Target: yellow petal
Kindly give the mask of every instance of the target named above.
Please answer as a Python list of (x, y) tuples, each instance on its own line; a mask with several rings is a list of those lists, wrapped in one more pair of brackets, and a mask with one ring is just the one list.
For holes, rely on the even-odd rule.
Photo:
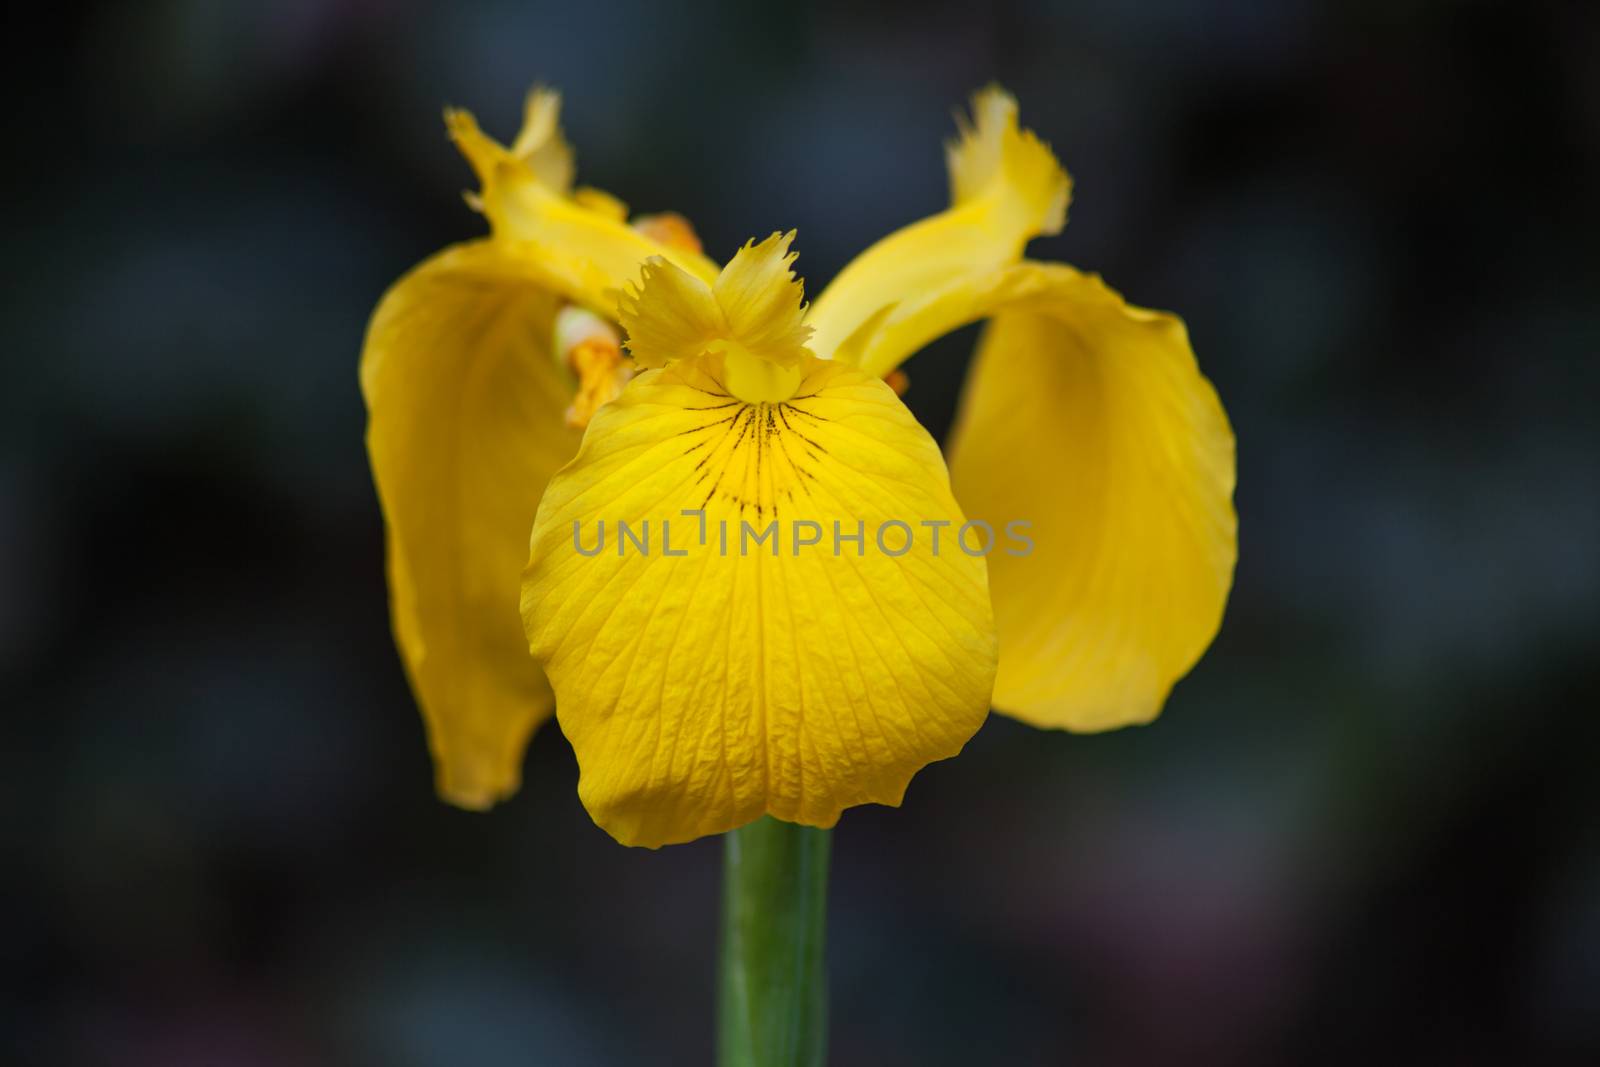
[(811, 348), (821, 355), (845, 358), (865, 341), (857, 332), (869, 332), (894, 306), (919, 299), (967, 278), (987, 276), (1018, 260), (1028, 239), (1061, 230), (1070, 193), (1070, 180), (1047, 146), (1030, 131), (1018, 129), (1016, 100), (993, 86), (973, 97), (973, 121), (961, 120), (961, 138), (947, 149), (953, 205), (946, 211), (903, 228), (871, 246), (844, 269), (815, 302), (806, 321), (816, 329)]
[(536, 86), (526, 97), (523, 126), (509, 149), (481, 132), (471, 112), (448, 107), (444, 112), (447, 131), (476, 173), (485, 194), (502, 178), (502, 171), (509, 169), (536, 181), (545, 189), (561, 197), (571, 193), (575, 172), (573, 152), (565, 138), (559, 122), (561, 99), (559, 92)]
[(615, 196), (598, 188), (584, 186), (573, 190), (572, 197), (575, 203), (593, 212), (618, 221), (624, 221), (628, 215), (628, 205)]
[(526, 162), (529, 168), (544, 187), (558, 193), (566, 193), (571, 190), (575, 174), (575, 166), (572, 149), (565, 138), (559, 122), (561, 99), (559, 92), (536, 86), (526, 97), (523, 126), (511, 148), (512, 155)]
[(494, 237), (523, 259), (547, 287), (606, 316), (615, 316), (617, 295), (625, 284), (637, 278), (641, 263), (657, 255), (708, 283), (717, 277), (717, 267), (698, 252), (656, 241), (628, 226), (619, 200), (585, 189), (580, 196), (568, 196), (564, 187), (550, 184), (550, 169), (536, 170), (539, 158), (525, 158), (483, 135), (471, 113), (449, 109), (445, 116), (450, 135), (476, 172), (482, 186), (476, 198), (490, 222)]
[(500, 201), (506, 239), (526, 246), (528, 258), (537, 259), (560, 293), (609, 317), (615, 317), (617, 298), (625, 284), (637, 278), (642, 262), (659, 256), (689, 274), (708, 282), (717, 276), (717, 268), (703, 255), (660, 243), (641, 234), (619, 219), (590, 210), (568, 199), (557, 197), (531, 181), (512, 181), (504, 184)]
[(661, 367), (675, 359), (691, 358), (704, 353), (711, 344), (727, 336), (727, 324), (711, 287), (700, 279), (661, 258), (653, 258), (643, 265), (638, 283), (627, 288), (618, 304), (618, 320), (628, 334), (627, 348), (639, 367), (646, 368)]
[(729, 335), (754, 356), (782, 366), (795, 366), (808, 352), (805, 346), (813, 330), (803, 323), (803, 286), (792, 270), (797, 255), (789, 250), (796, 232), (775, 233), (761, 243), (749, 242), (731, 259), (712, 287), (728, 324)]
[(484, 808), (517, 790), (524, 747), (531, 732), (551, 712), (552, 692), (527, 651), (518, 614), (517, 585), (538, 498), (549, 476), (575, 453), (579, 436), (564, 425), (563, 413), (571, 393), (548, 349), (557, 299), (530, 281), (522, 266), (487, 240), (450, 247), (407, 274), (382, 298), (369, 327), (361, 365), (361, 383), (369, 414), (367, 444), (388, 528), (391, 609), (398, 644), (428, 728), (441, 796), (463, 807)]
[(619, 320), (629, 334), (628, 348), (641, 367), (660, 367), (673, 360), (691, 358), (712, 350), (738, 349), (742, 356), (793, 369), (810, 352), (804, 347), (811, 331), (803, 323), (802, 285), (791, 270), (796, 255), (788, 250), (795, 233), (775, 234), (760, 243), (748, 242), (734, 257), (710, 286), (661, 258), (646, 263), (638, 283), (628, 288), (619, 304)]
[(499, 181), (502, 167), (517, 164), (516, 159), (508, 149), (482, 132), (473, 115), (464, 109), (446, 108), (443, 113), (447, 132), (457, 149), (471, 166), (479, 181), (482, 192), (487, 192)]
[(839, 357), (872, 375), (890, 375), (906, 359), (932, 341), (956, 329), (989, 316), (994, 310), (1029, 298), (1051, 287), (1054, 265), (1027, 261), (985, 274), (972, 273), (887, 309), (856, 335), (851, 346)]
[[(521, 602), (531, 650), (545, 665), (558, 696), (558, 718), (580, 761), (580, 796), (596, 822), (624, 844), (656, 846), (729, 830), (765, 814), (806, 825), (831, 826), (848, 805), (899, 804), (908, 781), (922, 765), (957, 753), (986, 716), (996, 653), (983, 560), (953, 546), (961, 522), (938, 448), (886, 385), (841, 364), (807, 358), (800, 391), (787, 402), (744, 404), (722, 388), (723, 358), (714, 353), (643, 373), (594, 418), (577, 458), (551, 481), (536, 519)], [(933, 552), (928, 522), (943, 522), (941, 552)], [(899, 528), (889, 521), (905, 522), (914, 536), (907, 551)], [(603, 520), (606, 542), (592, 553)], [(648, 552), (637, 546), (648, 523)], [(619, 539), (619, 519), (634, 536)]]
[[(1098, 278), (1060, 265), (1026, 265), (1007, 284), (1012, 302), (997, 312), (980, 345), (951, 441), (951, 470), (958, 497), (968, 514), (1004, 530), (1011, 521), (1034, 548), (1026, 555), (997, 550), (988, 560), (1001, 653), (993, 706), (1035, 725), (1089, 731), (1148, 721), (1157, 715), (1173, 683), (1191, 668), (1218, 631), (1236, 557), (1234, 437), (1218, 398), (1196, 364), (1183, 323), (1173, 315), (1128, 306)], [(1007, 539), (1007, 547), (1020, 552), (1022, 540)]]

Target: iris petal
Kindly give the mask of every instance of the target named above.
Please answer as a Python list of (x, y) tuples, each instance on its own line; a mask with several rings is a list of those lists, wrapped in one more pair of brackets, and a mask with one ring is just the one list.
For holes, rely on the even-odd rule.
[(489, 219), (495, 239), (526, 261), (548, 288), (607, 317), (615, 317), (617, 297), (625, 284), (637, 278), (641, 263), (657, 255), (708, 283), (717, 277), (717, 267), (695, 250), (655, 240), (625, 223), (620, 202), (589, 189), (570, 196), (563, 186), (550, 181), (571, 182), (571, 158), (547, 105), (537, 109), (530, 102), (528, 130), (545, 123), (557, 140), (537, 142), (559, 148), (551, 159), (547, 147), (522, 156), (484, 135), (471, 114), (461, 110), (446, 111), (446, 123), (451, 137), (477, 173), (481, 189), (472, 199)]
[(974, 96), (972, 121), (960, 123), (962, 136), (947, 149), (953, 203), (949, 209), (890, 234), (856, 257), (818, 297), (806, 320), (815, 330), (812, 347), (819, 354), (852, 361), (878, 324), (897, 307), (968, 279), (985, 278), (1017, 261), (1030, 238), (1058, 232), (1063, 226), (1072, 183), (1047, 146), (1018, 125), (1016, 100), (997, 88), (989, 88)]
[(570, 390), (548, 349), (558, 299), (530, 278), (523, 264), (486, 239), (445, 249), (404, 276), (381, 300), (369, 328), (362, 357), (361, 383), (369, 414), (367, 444), (387, 525), (392, 618), (399, 647), (427, 725), (440, 792), (448, 801), (468, 808), (485, 808), (517, 790), (524, 746), (532, 730), (551, 713), (552, 694), (538, 666), (528, 656), (519, 621), (516, 587), (538, 498), (548, 478), (576, 452), (579, 436), (563, 423)]
[[(559, 719), (581, 765), (580, 796), (597, 823), (623, 843), (652, 847), (733, 829), (765, 814), (813, 826), (832, 826), (844, 807), (869, 802), (897, 804), (918, 768), (957, 753), (986, 717), (996, 656), (983, 559), (960, 552), (953, 539), (962, 522), (937, 446), (884, 383), (838, 363), (804, 357), (802, 387), (786, 402), (745, 403), (723, 388), (723, 357), (708, 354), (641, 374), (591, 422), (578, 457), (550, 482), (535, 524), (521, 602), (529, 643), (556, 687)], [(927, 522), (944, 523), (942, 551), (933, 551)]]
[(1060, 265), (1026, 264), (992, 290), (1006, 297), (1001, 307), (965, 307), (968, 317), (991, 314), (964, 395), (950, 447), (952, 476), (961, 505), (973, 516), (997, 524), (1023, 521), (1034, 548), (1026, 555), (992, 554), (989, 571), (1001, 652), (994, 707), (1038, 726), (1089, 731), (1148, 721), (1158, 714), (1173, 683), (1192, 667), (1219, 629), (1237, 555), (1234, 436), (1215, 392), (1199, 371), (1182, 321), (1172, 315), (1129, 306), (1097, 277)]

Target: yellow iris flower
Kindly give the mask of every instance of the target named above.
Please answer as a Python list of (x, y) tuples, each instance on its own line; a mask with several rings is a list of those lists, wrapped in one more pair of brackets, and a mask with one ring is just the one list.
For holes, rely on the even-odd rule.
[[(826, 828), (850, 805), (898, 802), (919, 768), (958, 752), (993, 708), (1038, 726), (1088, 731), (1150, 721), (1219, 627), (1236, 559), (1233, 432), (1176, 316), (1129, 306), (1094, 274), (1022, 258), (1028, 240), (1063, 227), (1071, 182), (1047, 146), (1018, 126), (1015, 100), (994, 87), (979, 93), (948, 152), (952, 206), (868, 247), (806, 308), (788, 233), (745, 245), (720, 271), (677, 215), (629, 216), (612, 196), (575, 188), (554, 94), (532, 93), (523, 131), (508, 148), (486, 138), (464, 112), (446, 113), (450, 133), (477, 173), (491, 236), (446, 249), (408, 273), (383, 298), (370, 325), (360, 371), (370, 417), (368, 445), (387, 524), (393, 629), (429, 728), (441, 795), (460, 806), (485, 807), (516, 790), (525, 741), (553, 708), (580, 762), (580, 796), (596, 822), (623, 843), (656, 846), (732, 829), (764, 815)], [(945, 458), (884, 379), (931, 339), (987, 319)]]

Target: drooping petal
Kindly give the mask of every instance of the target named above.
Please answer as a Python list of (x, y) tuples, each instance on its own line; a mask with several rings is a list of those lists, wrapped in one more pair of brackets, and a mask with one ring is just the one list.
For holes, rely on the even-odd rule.
[(550, 482), (535, 523), (522, 603), (530, 648), (544, 664), (557, 693), (558, 717), (581, 765), (580, 796), (596, 822), (623, 843), (655, 847), (732, 829), (767, 813), (788, 821), (830, 827), (845, 807), (868, 802), (897, 804), (918, 768), (959, 751), (987, 714), (996, 651), (983, 561), (955, 547), (961, 521), (937, 447), (885, 384), (840, 364), (807, 358), (800, 390), (785, 402), (745, 403), (722, 387), (722, 356), (710, 354), (643, 373), (591, 423), (578, 457)]
[(1029, 238), (1058, 232), (1064, 223), (1071, 181), (1046, 144), (1018, 126), (1016, 100), (993, 86), (973, 98), (973, 120), (961, 122), (961, 137), (947, 148), (953, 203), (948, 210), (910, 225), (874, 244), (849, 264), (817, 299), (805, 321), (814, 327), (813, 350), (819, 354), (849, 361), (878, 322), (899, 304), (917, 300), (966, 279), (987, 277), (1018, 260)]
[(1183, 323), (1173, 315), (1130, 307), (1098, 278), (1060, 265), (1027, 264), (997, 288), (1010, 300), (1001, 308), (974, 308), (972, 317), (993, 312), (968, 381), (950, 447), (952, 479), (966, 513), (1004, 530), (1013, 521), (1032, 543), (1031, 553), (1015, 538), (988, 559), (1001, 654), (993, 706), (1035, 725), (1090, 731), (1149, 721), (1158, 714), (1171, 687), (1199, 658), (1219, 628), (1236, 558), (1234, 435), (1214, 390), (1198, 369)]
[(442, 797), (462, 807), (484, 808), (516, 791), (524, 747), (531, 732), (551, 712), (552, 692), (527, 651), (518, 612), (518, 579), (540, 493), (549, 476), (576, 452), (579, 435), (566, 427), (563, 413), (572, 392), (549, 351), (557, 298), (530, 280), (524, 265), (487, 240), (448, 248), (408, 273), (385, 294), (369, 326), (361, 364), (361, 383), (369, 414), (367, 444), (388, 529), (391, 608), (397, 641), (426, 722)]

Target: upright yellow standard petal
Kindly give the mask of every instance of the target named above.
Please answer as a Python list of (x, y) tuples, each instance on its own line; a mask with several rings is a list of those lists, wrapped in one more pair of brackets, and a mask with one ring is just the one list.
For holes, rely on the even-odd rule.
[(996, 651), (983, 561), (955, 547), (961, 521), (938, 448), (886, 385), (843, 365), (805, 357), (801, 387), (785, 401), (747, 403), (724, 388), (722, 354), (683, 359), (639, 376), (591, 422), (578, 457), (550, 482), (535, 523), (521, 601), (528, 640), (556, 688), (558, 716), (581, 765), (580, 796), (596, 822), (624, 844), (658, 846), (733, 829), (766, 814), (808, 825), (831, 827), (844, 807), (864, 803), (898, 804), (918, 768), (957, 753), (987, 715)]
[(523, 265), (487, 240), (449, 248), (408, 273), (382, 299), (370, 324), (361, 363), (361, 382), (369, 413), (367, 444), (387, 525), (392, 616), (398, 644), (425, 719), (442, 797), (462, 807), (483, 808), (516, 791), (526, 739), (551, 712), (552, 692), (527, 651), (518, 614), (517, 585), (539, 496), (550, 475), (575, 454), (580, 436), (566, 427), (563, 414), (572, 393), (548, 348), (558, 299), (531, 281)]
[(793, 366), (809, 353), (806, 346), (813, 330), (803, 323), (803, 286), (792, 270), (797, 254), (789, 250), (796, 232), (775, 233), (761, 243), (749, 242), (730, 260), (712, 287), (728, 324), (729, 334), (754, 356), (781, 366)]
[(958, 498), (970, 515), (1001, 527), (1014, 521), (1032, 542), (1031, 553), (995, 552), (988, 568), (1002, 653), (993, 706), (1035, 725), (1090, 731), (1149, 721), (1158, 714), (1171, 686), (1195, 664), (1218, 630), (1236, 561), (1235, 440), (1216, 394), (1197, 366), (1182, 322), (1173, 315), (1130, 307), (1098, 278), (1060, 265), (1026, 265), (986, 288), (1010, 301), (997, 309), (968, 306), (968, 318), (994, 311), (970, 375), (951, 445), (951, 470)]
[(849, 264), (817, 299), (806, 320), (815, 330), (812, 346), (817, 353), (850, 361), (878, 323), (899, 305), (919, 301), (963, 280), (986, 277), (1017, 261), (1030, 238), (1059, 232), (1064, 223), (1071, 181), (1047, 146), (1017, 124), (1017, 102), (1008, 94), (992, 86), (973, 97), (972, 120), (960, 120), (961, 137), (947, 149), (953, 203), (948, 210), (903, 228), (873, 245)]
[(559, 92), (536, 86), (526, 97), (523, 126), (510, 149), (512, 155), (525, 161), (542, 186), (559, 194), (571, 191), (575, 173), (575, 163), (572, 149), (566, 140), (559, 122), (561, 99)]
[(614, 316), (617, 296), (624, 284), (636, 278), (642, 262), (657, 255), (708, 283), (717, 277), (717, 267), (695, 249), (656, 240), (625, 223), (622, 203), (596, 190), (581, 189), (569, 196), (573, 159), (560, 132), (557, 116), (560, 97), (538, 90), (529, 102), (524, 132), (508, 149), (482, 133), (471, 113), (454, 109), (446, 111), (446, 125), (451, 137), (476, 172), (482, 188), (472, 199), (489, 219), (494, 237), (523, 259), (546, 287), (607, 317)]
[(803, 286), (791, 270), (797, 254), (790, 251), (795, 232), (775, 233), (761, 243), (748, 242), (709, 285), (659, 256), (646, 263), (637, 284), (629, 286), (619, 304), (619, 320), (629, 333), (628, 349), (642, 367), (660, 367), (671, 361), (736, 347), (748, 356), (783, 367), (794, 367), (809, 353), (805, 346), (811, 332), (803, 322)]
[[(660, 258), (654, 258), (643, 264), (638, 284), (625, 290), (619, 302), (618, 321), (628, 333), (627, 348), (640, 368), (660, 368), (675, 359), (691, 358), (704, 353), (715, 343), (728, 337), (728, 327), (711, 286), (704, 281)], [(647, 289), (652, 296), (648, 301), (641, 298)]]

